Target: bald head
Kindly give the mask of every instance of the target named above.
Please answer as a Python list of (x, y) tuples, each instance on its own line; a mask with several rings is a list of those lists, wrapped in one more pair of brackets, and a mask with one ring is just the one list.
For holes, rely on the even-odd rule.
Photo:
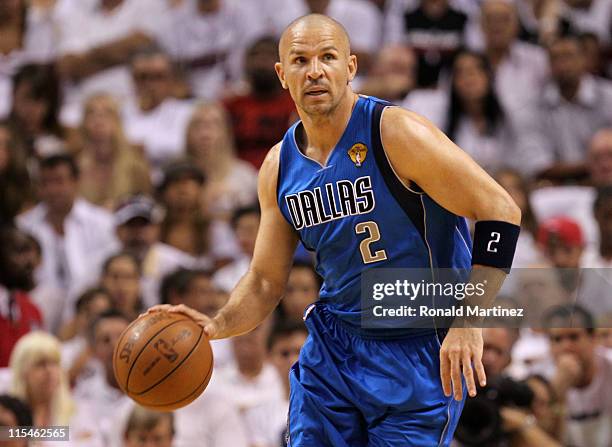
[(288, 52), (293, 41), (316, 36), (328, 37), (332, 39), (340, 52), (347, 57), (350, 53), (350, 44), (348, 35), (344, 27), (337, 21), (325, 15), (319, 14), (309, 14), (296, 19), (287, 26), (283, 32), (279, 44), (279, 57), (282, 63)]

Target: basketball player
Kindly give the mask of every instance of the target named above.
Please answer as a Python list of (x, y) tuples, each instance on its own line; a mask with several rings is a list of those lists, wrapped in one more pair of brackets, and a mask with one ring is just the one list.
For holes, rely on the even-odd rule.
[[(307, 308), (304, 316), (310, 335), (290, 376), (289, 446), (449, 446), (461, 410), (465, 384), (470, 395), (476, 395), (475, 379), (484, 386), (485, 376), (481, 360), (483, 345), (481, 330), (470, 321), (456, 321), (446, 334), (433, 330), (408, 331), (400, 337), (390, 337), (388, 332), (375, 333), (360, 326), (360, 273), (377, 267), (471, 268), (471, 278), (489, 282), (488, 299), (493, 298), (510, 267), (519, 230), (520, 212), (508, 194), (459, 148), (429, 122), (419, 116), (376, 99), (355, 94), (350, 85), (357, 71), (357, 58), (350, 54), (349, 41), (343, 26), (325, 16), (313, 14), (297, 19), (284, 31), (279, 45), (280, 61), (275, 67), (282, 86), (290, 91), (301, 119), (268, 154), (259, 176), (261, 223), (250, 269), (235, 288), (228, 302), (213, 319), (180, 305), (169, 310), (190, 315), (200, 323), (211, 338), (225, 338), (248, 332), (262, 322), (282, 298), (298, 240), (317, 253), (317, 270), (324, 279), (319, 301)], [(466, 221), (459, 215), (477, 220), (472, 255)], [(159, 305), (154, 311), (169, 309)]]

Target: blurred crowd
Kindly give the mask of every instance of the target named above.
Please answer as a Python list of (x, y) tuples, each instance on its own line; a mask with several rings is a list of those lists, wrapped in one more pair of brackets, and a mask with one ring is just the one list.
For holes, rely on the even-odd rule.
[[(522, 231), (515, 259), (515, 268), (541, 267), (574, 274), (526, 279), (509, 293), (516, 302), (537, 302), (545, 295), (563, 296), (565, 305), (548, 312), (541, 328), (486, 328), (484, 358), (490, 385), (465, 410), (456, 445), (611, 447), (612, 439), (612, 80), (612, 0), (0, 0), (0, 425), (71, 425), (70, 446), (276, 447), (284, 444), (289, 392), (288, 372), (308, 334), (301, 319), (304, 308), (317, 299), (320, 282), (310, 253), (299, 247), (286, 294), (275, 313), (255, 331), (233, 339), (213, 342), (215, 369), (209, 389), (190, 406), (172, 413), (156, 413), (137, 407), (119, 391), (112, 369), (113, 347), (124, 328), (145, 309), (157, 303), (184, 304), (212, 316), (249, 266), (260, 218), (257, 202), (257, 171), (270, 147), (277, 143), (297, 116), (290, 94), (281, 88), (275, 73), (278, 36), (290, 21), (309, 12), (328, 14), (346, 27), (360, 68), (352, 89), (405, 107), (429, 118), (505, 187), (523, 211)], [(608, 287), (598, 287), (592, 305), (580, 305), (578, 269), (598, 269)], [(15, 447), (29, 445), (17, 439), (0, 444)]]

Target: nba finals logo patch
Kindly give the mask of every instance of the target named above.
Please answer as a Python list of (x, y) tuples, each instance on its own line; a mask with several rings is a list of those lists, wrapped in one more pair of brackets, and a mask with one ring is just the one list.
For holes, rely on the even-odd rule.
[(356, 143), (358, 144), (354, 144), (348, 152), (349, 155), (356, 167), (361, 167), (367, 155), (368, 150), (366, 145), (360, 143)]

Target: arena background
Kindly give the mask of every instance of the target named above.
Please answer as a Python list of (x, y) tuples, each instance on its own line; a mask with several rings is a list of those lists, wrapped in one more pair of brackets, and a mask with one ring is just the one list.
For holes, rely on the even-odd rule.
[[(522, 229), (514, 265), (528, 272), (546, 266), (547, 275), (527, 274), (503, 290), (500, 300), (537, 302), (552, 297), (570, 306), (572, 329), (485, 328), (484, 364), (490, 381), (460, 425), (458, 445), (612, 447), (612, 139), (612, 0), (0, 0), (0, 426), (70, 426), (70, 441), (29, 445), (271, 447), (283, 445), (289, 391), (287, 373), (307, 335), (301, 319), (304, 307), (316, 300), (320, 284), (310, 252), (298, 248), (286, 296), (269, 320), (253, 332), (234, 339), (213, 342), (215, 368), (211, 385), (195, 403), (170, 415), (139, 409), (119, 391), (112, 372), (112, 349), (123, 329), (146, 308), (157, 303), (184, 304), (213, 315), (248, 266), (259, 221), (256, 191), (257, 170), (268, 151), (297, 117), (291, 98), (276, 79), (277, 40), (287, 23), (309, 12), (328, 14), (346, 27), (360, 71), (352, 86), (356, 92), (385, 99), (428, 117), (506, 188), (523, 211)], [(609, 284), (597, 290), (598, 307), (585, 310), (575, 308), (583, 268), (597, 269)], [(0, 440), (0, 444), (14, 447), (28, 445), (24, 439)]]

